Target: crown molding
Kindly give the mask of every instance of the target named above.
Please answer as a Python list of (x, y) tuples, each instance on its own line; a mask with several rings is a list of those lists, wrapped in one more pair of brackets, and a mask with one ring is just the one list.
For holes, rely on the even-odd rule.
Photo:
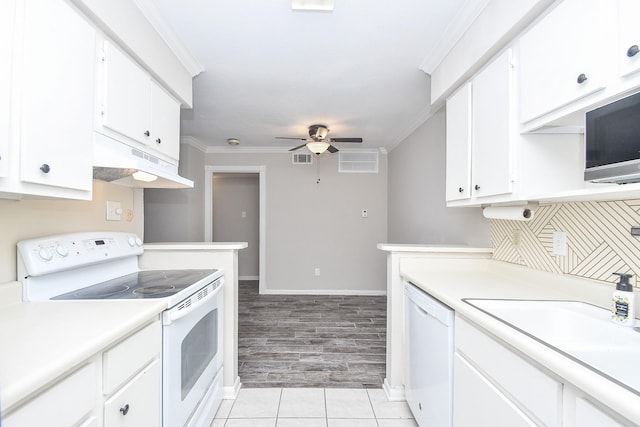
[(472, 0), (467, 0), (463, 6), (459, 10), (456, 16), (447, 27), (432, 52), (426, 56), (418, 68), (430, 76), (467, 30), (479, 16), (491, 0), (484, 0), (480, 1)]
[(171, 26), (165, 20), (152, 0), (134, 0), (136, 5), (172, 51), (190, 74), (193, 78), (205, 70), (198, 60), (192, 55), (179, 38)]

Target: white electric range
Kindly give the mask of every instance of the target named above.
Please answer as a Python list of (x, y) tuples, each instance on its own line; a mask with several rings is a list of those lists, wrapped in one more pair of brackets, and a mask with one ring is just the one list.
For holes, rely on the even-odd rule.
[(27, 240), (18, 243), (17, 266), (18, 278), (23, 284), (23, 301), (93, 300), (160, 299), (166, 303), (166, 310), (162, 313), (163, 335), (162, 364), (163, 368), (162, 405), (164, 427), (208, 427), (222, 399), (222, 345), (223, 271), (219, 269), (181, 269), (177, 265), (165, 270), (139, 270), (138, 257), (144, 252), (142, 240), (133, 233), (111, 232), (87, 232), (59, 235)]

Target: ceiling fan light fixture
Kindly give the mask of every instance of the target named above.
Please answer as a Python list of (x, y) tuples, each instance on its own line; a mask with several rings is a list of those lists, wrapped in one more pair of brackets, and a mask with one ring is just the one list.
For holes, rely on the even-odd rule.
[(311, 152), (318, 155), (323, 153), (329, 148), (330, 144), (326, 142), (322, 141), (313, 141), (307, 143), (306, 146)]
[(292, 0), (292, 10), (313, 11), (327, 11), (331, 12), (334, 8), (334, 0)]

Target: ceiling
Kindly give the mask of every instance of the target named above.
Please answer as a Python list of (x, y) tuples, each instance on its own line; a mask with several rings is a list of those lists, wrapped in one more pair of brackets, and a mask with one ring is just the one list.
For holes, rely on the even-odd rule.
[(275, 139), (276, 136), (307, 137), (307, 126), (318, 123), (328, 125), (331, 137), (363, 137), (363, 144), (334, 144), (339, 148), (384, 148), (391, 150), (425, 120), (430, 110), (429, 77), (421, 68), (428, 71), (437, 64), (486, 4), (488, 0), (335, 0), (333, 12), (293, 11), (289, 0), (148, 0), (183, 46), (204, 70), (193, 79), (193, 109), (182, 110), (181, 136), (194, 138), (206, 147), (228, 147), (227, 138), (237, 138), (242, 142), (235, 149), (278, 147), (283, 150), (295, 146), (300, 142)]

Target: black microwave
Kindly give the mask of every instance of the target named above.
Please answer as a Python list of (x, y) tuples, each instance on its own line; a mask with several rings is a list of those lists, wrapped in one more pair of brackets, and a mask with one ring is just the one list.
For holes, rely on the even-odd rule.
[(586, 113), (585, 141), (586, 149), (586, 157), (584, 177), (584, 181), (616, 183), (620, 184), (636, 182), (640, 182), (640, 92)]

